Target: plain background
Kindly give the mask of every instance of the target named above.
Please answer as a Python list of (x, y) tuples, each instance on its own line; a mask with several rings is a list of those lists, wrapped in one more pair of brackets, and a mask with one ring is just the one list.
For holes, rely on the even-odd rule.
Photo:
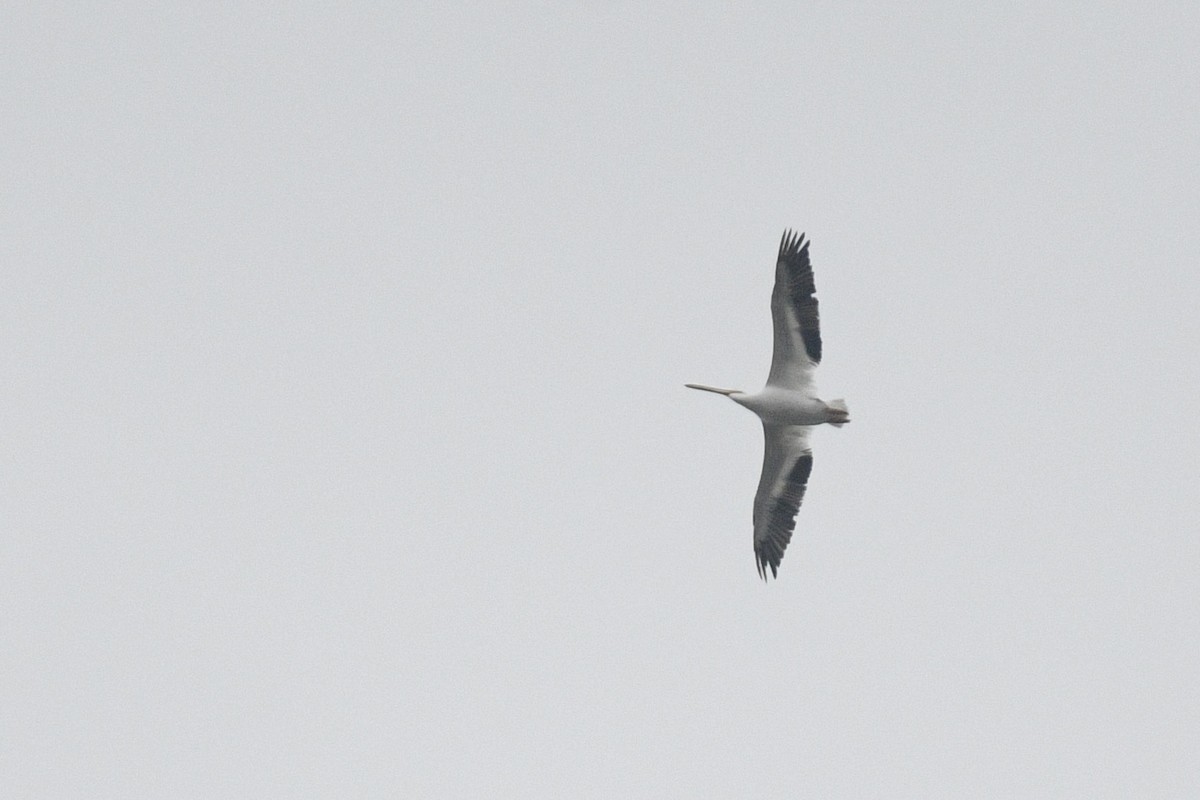
[[(6, 797), (536, 797), (1111, 798), (1200, 796), (1200, 555), (1197, 223), (1200, 219), (1200, 13), (1194, 3), (832, 3), (762, 4), (28, 4), (7, 11), (1, 37), (0, 388), (0, 764)], [(683, 389), (685, 380), (757, 389), (769, 367), (771, 263), (785, 226), (810, 234), (826, 342), (822, 395), (849, 399), (853, 424), (815, 432), (815, 472), (779, 579), (764, 586), (754, 571), (749, 514), (762, 452), (758, 421), (729, 401)]]

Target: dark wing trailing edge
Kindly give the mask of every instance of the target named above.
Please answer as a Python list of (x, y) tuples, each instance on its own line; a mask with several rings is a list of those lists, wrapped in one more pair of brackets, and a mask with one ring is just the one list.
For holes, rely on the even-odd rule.
[(764, 423), (765, 446), (763, 468), (754, 506), (754, 547), (759, 575), (765, 580), (767, 568), (774, 578), (794, 530), (796, 515), (804, 497), (813, 463), (812, 453), (808, 446), (808, 426), (783, 426)]
[(815, 296), (816, 288), (808, 250), (809, 244), (802, 233), (796, 234), (786, 229), (781, 240), (778, 258), (776, 291), (784, 290), (778, 278), (786, 276), (786, 297), (793, 310), (806, 353), (813, 363), (821, 362), (822, 346), (819, 323), (818, 302)]

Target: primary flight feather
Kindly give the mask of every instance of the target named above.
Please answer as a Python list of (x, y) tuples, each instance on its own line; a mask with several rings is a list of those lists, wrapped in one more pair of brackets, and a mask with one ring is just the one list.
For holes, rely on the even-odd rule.
[(814, 461), (808, 437), (813, 426), (826, 423), (839, 427), (849, 421), (847, 405), (841, 400), (823, 401), (817, 398), (813, 374), (823, 355), (814, 278), (805, 237), (785, 229), (777, 257), (775, 283), (771, 301), (774, 335), (772, 363), (766, 385), (758, 394), (689, 383), (686, 387), (722, 394), (757, 414), (762, 422), (765, 441), (763, 467), (753, 509), (753, 543), (759, 575), (765, 580), (768, 568), (774, 578), (793, 532), (797, 512), (802, 502)]

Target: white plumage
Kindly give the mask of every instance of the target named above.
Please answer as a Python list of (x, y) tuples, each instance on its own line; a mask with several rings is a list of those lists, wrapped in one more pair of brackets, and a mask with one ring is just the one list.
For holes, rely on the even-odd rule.
[(774, 346), (770, 372), (765, 387), (755, 394), (688, 383), (686, 387), (723, 394), (758, 415), (763, 423), (765, 441), (763, 467), (753, 509), (754, 547), (759, 574), (765, 581), (768, 567), (774, 578), (794, 529), (796, 514), (804, 496), (814, 460), (809, 442), (811, 426), (827, 423), (839, 427), (849, 421), (847, 405), (839, 399), (827, 403), (817, 398), (813, 374), (823, 355), (815, 284), (805, 237), (785, 230), (776, 263), (776, 279), (771, 301), (774, 332)]

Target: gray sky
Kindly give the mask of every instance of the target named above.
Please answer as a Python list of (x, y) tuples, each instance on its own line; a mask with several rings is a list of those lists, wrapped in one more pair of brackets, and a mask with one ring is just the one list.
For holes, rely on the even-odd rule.
[[(205, 6), (33, 4), (8, 12), (3, 30), (0, 277), (0, 527), (0, 764), (9, 797), (521, 797), (1126, 798), (1200, 795), (1200, 542), (1196, 224), (1200, 217), (1200, 13), (1192, 3), (1012, 3), (973, 11), (965, 3), (657, 6), (477, 5), (418, 12), (365, 3)], [(683, 389), (686, 380), (757, 389), (769, 367), (772, 260), (784, 226), (810, 234), (826, 343), (822, 395), (848, 398), (854, 423), (814, 433), (815, 471), (779, 580), (764, 587), (754, 569), (749, 515), (763, 446), (757, 420), (728, 401)]]

